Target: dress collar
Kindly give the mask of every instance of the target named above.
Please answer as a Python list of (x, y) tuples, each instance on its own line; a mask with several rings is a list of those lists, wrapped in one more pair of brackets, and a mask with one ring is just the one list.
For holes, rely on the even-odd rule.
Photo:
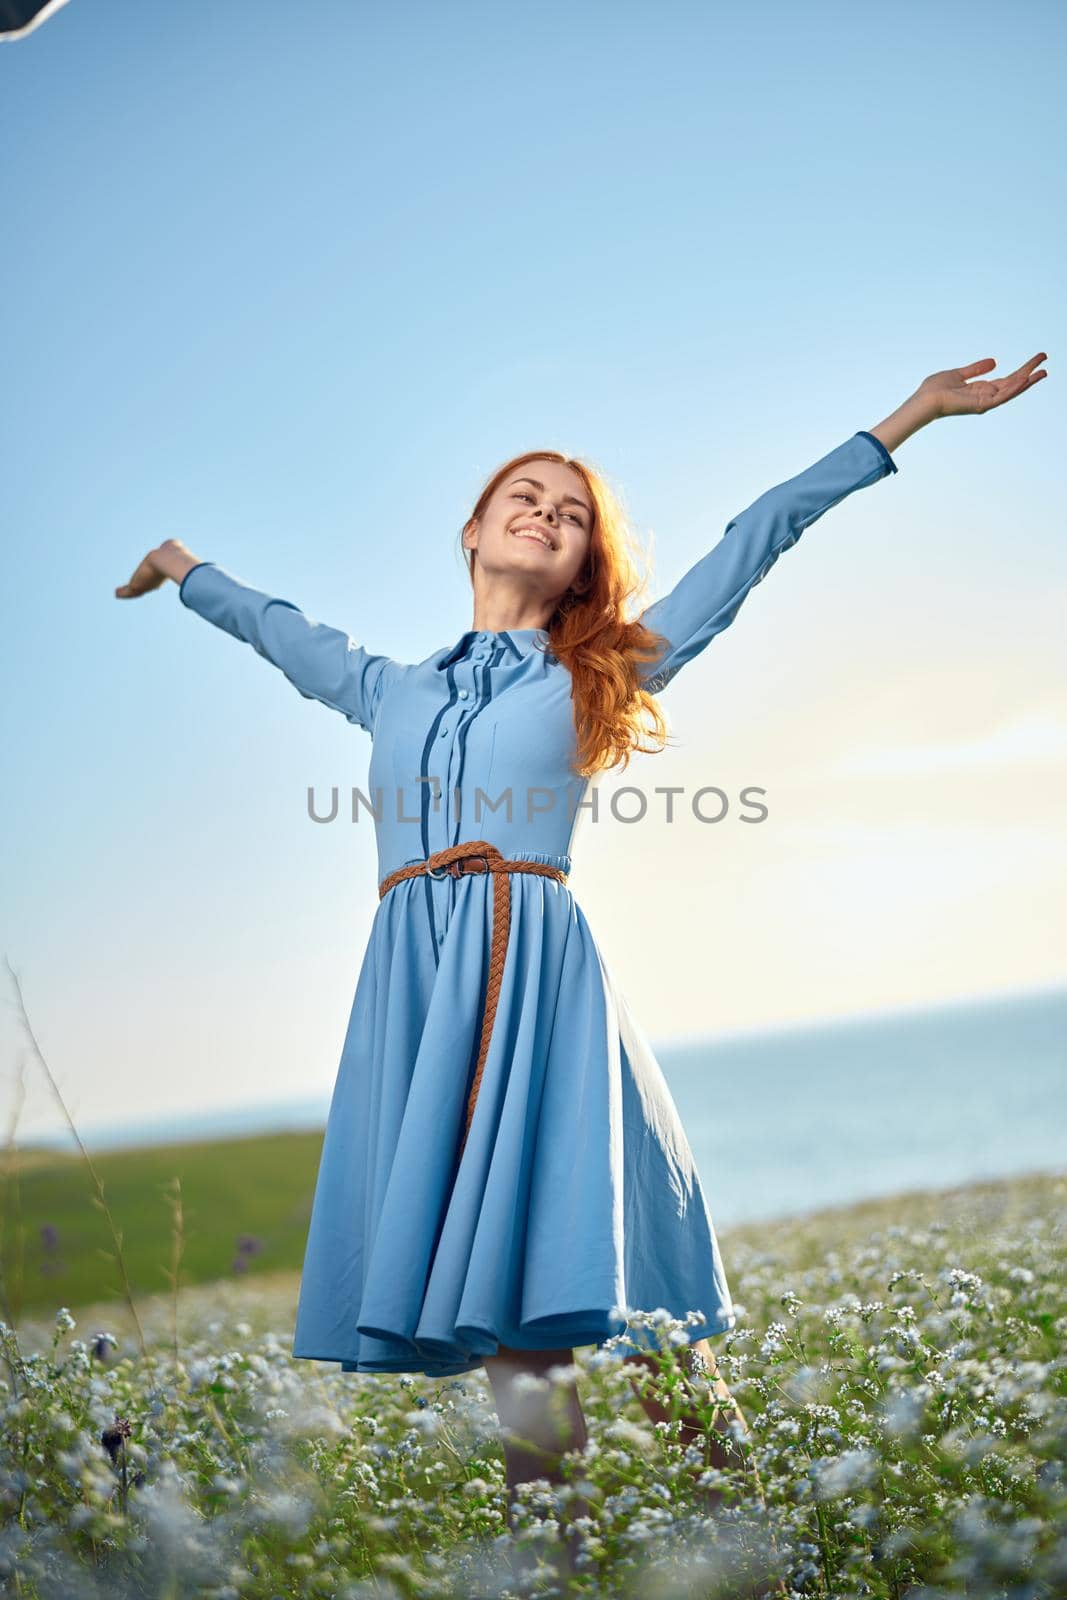
[(536, 649), (546, 649), (549, 637), (548, 629), (540, 627), (497, 631), (483, 630), (468, 630), (464, 632), (454, 646), (440, 657), (437, 663), (439, 670), (447, 667), (463, 656), (472, 647), (483, 642), (491, 649), (503, 648), (506, 653), (503, 659), (516, 661), (523, 658)]

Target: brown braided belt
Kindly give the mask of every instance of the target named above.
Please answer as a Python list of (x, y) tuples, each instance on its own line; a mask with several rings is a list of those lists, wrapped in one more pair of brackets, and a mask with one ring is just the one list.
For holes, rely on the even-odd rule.
[(465, 1146), (492, 1033), (510, 934), (510, 872), (535, 873), (553, 878), (566, 885), (567, 874), (560, 868), (542, 862), (506, 859), (493, 844), (480, 840), (458, 844), (436, 852), (424, 860), (401, 867), (387, 876), (379, 886), (380, 899), (400, 881), (425, 874), (442, 879), (447, 873), (454, 878), (476, 871), (499, 874), (493, 889), (493, 922), (486, 996), (477, 1066), (469, 1096), (460, 1154)]

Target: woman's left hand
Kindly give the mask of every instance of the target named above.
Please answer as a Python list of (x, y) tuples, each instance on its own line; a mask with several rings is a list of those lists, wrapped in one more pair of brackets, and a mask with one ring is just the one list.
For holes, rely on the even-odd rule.
[(969, 381), (996, 366), (995, 358), (985, 358), (965, 367), (938, 372), (926, 378), (916, 392), (927, 404), (935, 417), (969, 414), (983, 414), (1033, 387), (1048, 374), (1044, 370), (1034, 371), (1048, 356), (1040, 352), (1008, 376), (987, 381)]

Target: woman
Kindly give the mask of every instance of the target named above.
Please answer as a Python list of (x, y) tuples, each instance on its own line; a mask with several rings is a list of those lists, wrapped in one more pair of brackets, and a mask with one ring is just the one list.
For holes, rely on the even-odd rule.
[[(368, 802), (375, 807), (380, 899), (355, 993), (323, 1145), (300, 1292), (293, 1355), (340, 1362), (342, 1370), (454, 1374), (486, 1366), (504, 1428), (509, 1491), (531, 1476), (559, 1480), (558, 1451), (584, 1444), (584, 1416), (572, 1385), (562, 1434), (546, 1402), (533, 1414), (520, 1376), (570, 1364), (573, 1348), (628, 1334), (628, 1361), (655, 1362), (626, 1308), (702, 1314), (688, 1350), (695, 1395), (703, 1373), (722, 1403), (709, 1460), (722, 1466), (738, 1456), (744, 1421), (719, 1373), (708, 1339), (736, 1322), (705, 1196), (665, 1080), (565, 882), (577, 819), (589, 808), (591, 780), (665, 732), (654, 696), (733, 619), (748, 592), (811, 523), (846, 496), (898, 470), (889, 452), (933, 419), (990, 410), (1040, 381), (1041, 353), (1007, 379), (973, 382), (994, 360), (933, 374), (876, 429), (858, 432), (799, 475), (762, 494), (663, 599), (628, 621), (625, 603), (636, 587), (620, 512), (599, 475), (551, 450), (515, 457), (489, 479), (463, 532), (475, 602), (471, 629), (417, 665), (377, 655), (169, 540), (149, 553), (116, 596), (132, 599), (175, 579), (184, 603), (273, 662), (305, 697), (321, 700), (373, 735)], [(682, 1420), (688, 1439), (702, 1435), (694, 1414)], [(664, 1416), (655, 1398), (641, 1396), (649, 1415)]]

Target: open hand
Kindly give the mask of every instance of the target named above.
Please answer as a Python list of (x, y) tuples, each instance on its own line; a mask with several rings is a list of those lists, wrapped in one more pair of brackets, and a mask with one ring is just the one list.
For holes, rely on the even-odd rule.
[(934, 415), (938, 417), (967, 414), (983, 414), (1033, 387), (1048, 374), (1043, 370), (1033, 371), (1048, 358), (1045, 353), (1038, 353), (1008, 376), (986, 381), (969, 381), (996, 366), (995, 358), (985, 358), (965, 367), (938, 372), (926, 378), (916, 392), (927, 400)]
[(161, 586), (167, 575), (154, 565), (153, 558), (154, 552), (149, 552), (137, 567), (129, 580), (126, 584), (116, 587), (115, 594), (117, 598), (136, 598)]
[(127, 583), (117, 587), (114, 592), (117, 598), (135, 598), (159, 588), (169, 578), (180, 583), (186, 572), (197, 563), (197, 558), (180, 540), (168, 539), (147, 554), (137, 567)]

